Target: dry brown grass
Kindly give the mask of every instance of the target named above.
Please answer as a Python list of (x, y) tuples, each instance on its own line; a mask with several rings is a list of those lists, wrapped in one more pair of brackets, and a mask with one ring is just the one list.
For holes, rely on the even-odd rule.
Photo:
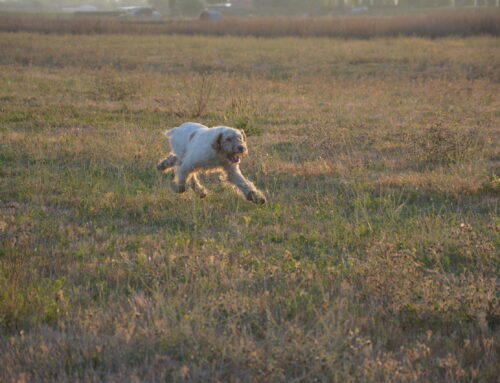
[(197, 21), (141, 22), (111, 18), (101, 18), (4, 14), (0, 14), (0, 31), (13, 32), (62, 33), (83, 34), (192, 34), (274, 37), (292, 36), (307, 37), (365, 38), (399, 36), (403, 35), (432, 37), (490, 35), (496, 36), (500, 35), (500, 11), (493, 9), (488, 11), (434, 12), (426, 14), (387, 16), (342, 16), (318, 18), (287, 18), (283, 17), (235, 18), (228, 18), (218, 22)]
[[(142, 381), (201, 382), (496, 382), (500, 349), (499, 276), (499, 154), (498, 37), (429, 39), (401, 37), (368, 40), (210, 37), (205, 36), (55, 35), (0, 33), (0, 292), (0, 382)], [(161, 132), (195, 117), (203, 123), (245, 126), (252, 155), (241, 163), (244, 171), (270, 198), (263, 208), (249, 204), (210, 178), (204, 181), (215, 192), (202, 202), (192, 194), (174, 195), (154, 166), (167, 149)], [(211, 89), (210, 97), (199, 99), (202, 89)]]

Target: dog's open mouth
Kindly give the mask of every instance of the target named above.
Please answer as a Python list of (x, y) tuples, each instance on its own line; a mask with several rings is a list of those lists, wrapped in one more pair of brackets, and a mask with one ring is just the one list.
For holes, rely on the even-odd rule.
[(234, 155), (229, 155), (228, 158), (229, 161), (234, 164), (238, 164), (240, 161), (243, 154), (232, 154)]

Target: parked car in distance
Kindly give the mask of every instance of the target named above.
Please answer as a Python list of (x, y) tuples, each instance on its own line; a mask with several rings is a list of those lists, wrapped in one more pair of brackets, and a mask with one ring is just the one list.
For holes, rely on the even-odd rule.
[(118, 10), (122, 12), (121, 17), (132, 17), (153, 18), (160, 18), (161, 16), (159, 12), (150, 7), (144, 6), (131, 6), (127, 7), (120, 7)]

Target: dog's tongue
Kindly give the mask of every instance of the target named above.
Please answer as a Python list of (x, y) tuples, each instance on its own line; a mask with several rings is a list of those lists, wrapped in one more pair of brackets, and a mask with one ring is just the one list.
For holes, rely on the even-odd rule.
[(229, 158), (232, 163), (239, 163), (240, 159), (240, 157), (238, 156), (230, 156)]

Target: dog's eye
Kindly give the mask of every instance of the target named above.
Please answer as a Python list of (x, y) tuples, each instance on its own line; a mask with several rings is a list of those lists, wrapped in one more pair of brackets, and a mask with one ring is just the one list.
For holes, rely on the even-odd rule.
[(226, 138), (226, 141), (231, 141), (232, 139), (233, 138), (230, 137)]

